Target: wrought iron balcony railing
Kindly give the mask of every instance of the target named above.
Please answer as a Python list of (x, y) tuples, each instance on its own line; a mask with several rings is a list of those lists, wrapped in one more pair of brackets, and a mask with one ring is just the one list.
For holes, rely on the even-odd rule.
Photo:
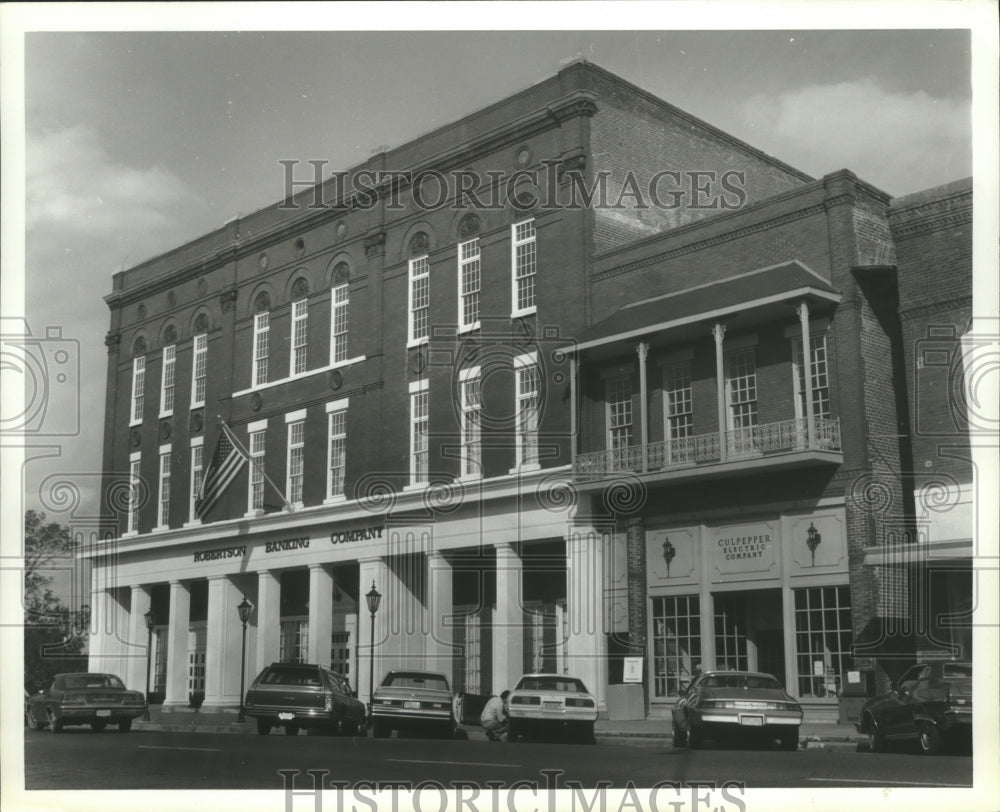
[[(811, 450), (841, 451), (839, 419), (816, 418), (813, 442), (809, 444), (806, 418), (797, 418), (723, 432), (726, 451), (726, 461), (734, 461), (780, 453)], [(650, 443), (645, 447), (645, 473), (654, 473), (673, 469), (721, 462), (720, 432), (704, 434)], [(574, 477), (579, 481), (601, 480), (623, 472), (644, 473), (643, 445), (635, 445), (617, 449), (577, 454), (574, 466)]]

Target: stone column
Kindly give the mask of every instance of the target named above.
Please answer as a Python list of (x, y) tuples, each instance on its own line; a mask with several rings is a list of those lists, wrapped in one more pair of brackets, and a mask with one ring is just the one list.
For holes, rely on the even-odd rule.
[(204, 708), (237, 707), (239, 702), (240, 659), (242, 647), (242, 628), (236, 608), (243, 596), (227, 575), (209, 577), (208, 582), (208, 604), (207, 619), (205, 693)]
[(567, 539), (567, 629), (566, 653), (569, 673), (580, 678), (595, 697), (601, 710), (606, 708), (607, 660), (607, 633), (603, 601), (604, 595), (604, 557), (605, 537), (592, 527), (574, 528)]
[(648, 414), (647, 371), (646, 366), (648, 351), (648, 344), (641, 342), (637, 345), (637, 351), (639, 370), (640, 394), (639, 414), (640, 422), (640, 440), (642, 447), (642, 471), (646, 472), (648, 468)]
[(253, 659), (247, 659), (255, 665), (252, 669), (248, 664), (248, 671), (255, 676), (265, 667), (278, 660), (280, 653), (280, 610), (281, 584), (279, 574), (268, 570), (258, 571), (258, 591), (255, 615), (257, 627), (256, 645)]
[(803, 300), (797, 308), (801, 326), (802, 356), (804, 387), (805, 413), (807, 424), (807, 448), (811, 449), (815, 447), (816, 434), (811, 371), (811, 340), (809, 322), (809, 310), (807, 302)]
[(628, 583), (629, 647), (631, 656), (644, 658), (643, 682), (644, 704), (647, 711), (649, 702), (648, 689), (647, 612), (646, 544), (644, 520), (640, 517), (632, 517), (626, 520), (626, 547)]
[(309, 566), (309, 573), (308, 658), (309, 662), (329, 667), (330, 664), (334, 583), (332, 573), (322, 565), (314, 564)]
[(524, 616), (522, 602), (522, 562), (517, 552), (510, 543), (495, 544), (496, 556), (495, 574), (496, 584), (496, 604), (494, 608), (492, 628), (492, 685), (494, 694), (498, 694), (505, 689), (511, 689), (523, 672), (523, 630)]
[(128, 637), (128, 651), (125, 672), (121, 674), (128, 688), (132, 690), (146, 691), (147, 645), (149, 637), (145, 622), (145, 613), (151, 609), (151, 593), (148, 587), (140, 585), (131, 585), (131, 592)]
[[(370, 558), (359, 560), (358, 635), (356, 649), (358, 653), (357, 683), (356, 687), (359, 699), (368, 704), (371, 698), (370, 685), (377, 687), (383, 675), (383, 650), (388, 639), (388, 616), (392, 608), (386, 599), (388, 591), (387, 587), (388, 569), (383, 558)], [(374, 619), (374, 636), (372, 618), (367, 605), (366, 594), (374, 587), (383, 595), (379, 610)]]
[(167, 670), (164, 706), (188, 706), (187, 676), (188, 664), (188, 644), (190, 620), (190, 589), (187, 583), (175, 580), (170, 582), (170, 599), (167, 635)]
[(426, 610), (428, 614), (430, 633), (427, 644), (427, 658), (428, 668), (446, 673), (451, 683), (454, 666), (453, 620), (453, 576), (451, 562), (439, 552), (432, 552), (426, 557), (428, 570), (427, 581), (428, 586)]

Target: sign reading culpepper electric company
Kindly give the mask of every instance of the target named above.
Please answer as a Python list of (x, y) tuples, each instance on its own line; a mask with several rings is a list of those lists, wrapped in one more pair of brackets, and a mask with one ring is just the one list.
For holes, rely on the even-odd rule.
[(775, 530), (768, 522), (758, 524), (712, 528), (711, 553), (716, 570), (724, 574), (732, 574), (750, 572), (765, 572), (771, 570), (775, 563)]
[(373, 526), (371, 527), (361, 528), (343, 531), (336, 531), (332, 532), (330, 537), (331, 543), (336, 544), (363, 541), (382, 538), (383, 526)]
[(198, 552), (193, 553), (193, 562), (205, 562), (237, 557), (243, 557), (246, 553), (246, 545), (230, 547)]

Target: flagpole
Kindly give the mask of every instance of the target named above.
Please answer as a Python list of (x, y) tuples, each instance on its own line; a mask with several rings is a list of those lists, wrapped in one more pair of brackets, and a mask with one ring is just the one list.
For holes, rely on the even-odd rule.
[(261, 475), (266, 482), (272, 486), (282, 500), (283, 504), (287, 508), (289, 512), (294, 512), (295, 508), (287, 499), (284, 493), (271, 479), (251, 454), (242, 445), (226, 422), (222, 419), (220, 415), (217, 415), (221, 425), (226, 433), (229, 439), (246, 458), (250, 463)]

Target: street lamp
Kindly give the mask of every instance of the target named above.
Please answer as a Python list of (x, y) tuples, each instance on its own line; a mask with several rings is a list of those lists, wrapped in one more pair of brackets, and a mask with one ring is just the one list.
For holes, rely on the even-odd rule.
[(150, 721), (150, 716), (149, 707), (151, 659), (151, 642), (152, 632), (156, 621), (154, 612), (151, 609), (144, 613), (144, 618), (147, 630), (147, 666), (146, 675), (145, 698), (146, 699), (143, 717), (143, 721)]
[(244, 703), (245, 667), (246, 639), (247, 624), (252, 608), (244, 595), (241, 603), (237, 605), (237, 610), (242, 626), (241, 674), (240, 693), (240, 704), (238, 718), (238, 722), (245, 722)]
[(379, 607), (382, 595), (376, 589), (374, 579), (373, 581), (372, 588), (366, 595), (367, 606), (371, 615), (370, 663), (370, 681), (369, 692), (368, 715), (370, 721), (372, 714), (372, 702), (374, 690), (374, 651), (375, 617)]

